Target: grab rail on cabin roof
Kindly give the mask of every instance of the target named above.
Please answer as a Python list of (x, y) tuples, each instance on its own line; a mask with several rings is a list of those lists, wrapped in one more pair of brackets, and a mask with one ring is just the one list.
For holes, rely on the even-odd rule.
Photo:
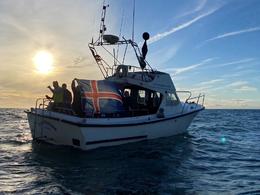
[(126, 67), (127, 71), (127, 73), (141, 72), (146, 73), (151, 73), (155, 71), (147, 68), (141, 69), (140, 67), (132, 65), (118, 64), (119, 65), (114, 65), (111, 67), (107, 67), (106, 70), (106, 76), (105, 78), (115, 75), (120, 68), (121, 67)]

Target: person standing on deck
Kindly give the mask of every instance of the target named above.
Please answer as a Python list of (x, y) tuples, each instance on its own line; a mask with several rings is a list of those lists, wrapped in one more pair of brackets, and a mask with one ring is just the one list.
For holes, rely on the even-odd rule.
[(59, 107), (62, 106), (63, 100), (63, 89), (59, 86), (58, 81), (53, 81), (53, 88), (52, 88), (49, 86), (46, 88), (50, 89), (50, 90), (53, 94), (52, 98), (51, 96), (50, 98), (47, 94), (46, 97), (48, 99), (52, 99), (54, 101), (52, 107), (51, 105), (51, 109), (55, 110)]
[(73, 93), (73, 97), (72, 108), (73, 110), (78, 116), (83, 117), (84, 115), (84, 113), (82, 109), (81, 98), (81, 93), (79, 85), (76, 86), (76, 80), (75, 78), (72, 82), (71, 86)]
[(71, 108), (72, 96), (71, 92), (67, 89), (67, 85), (64, 83), (62, 84), (63, 94), (63, 104), (65, 108)]

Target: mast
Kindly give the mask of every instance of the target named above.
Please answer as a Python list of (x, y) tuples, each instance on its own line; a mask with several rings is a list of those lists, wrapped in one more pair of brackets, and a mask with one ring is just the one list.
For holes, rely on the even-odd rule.
[(103, 43), (103, 38), (104, 34), (107, 29), (106, 28), (105, 22), (106, 14), (107, 7), (109, 7), (109, 4), (106, 5), (104, 0), (103, 5), (101, 17), (100, 29), (99, 33), (99, 37), (97, 41), (98, 43), (98, 41), (102, 43)]
[[(146, 60), (146, 55), (148, 51), (147, 45), (146, 42), (149, 38), (149, 34), (144, 32), (143, 37), (145, 41), (141, 52), (140, 50), (137, 43), (134, 42), (135, 24), (135, 0), (133, 0), (133, 16), (132, 35), (132, 39), (126, 39), (122, 36), (122, 40), (117, 36), (110, 34), (105, 34), (105, 33), (107, 29), (105, 24), (106, 14), (107, 8), (109, 7), (108, 3), (106, 6), (105, 1), (104, 1), (102, 9), (101, 20), (99, 34), (98, 38), (94, 43), (93, 38), (91, 43), (89, 43), (89, 48), (100, 70), (104, 77), (105, 78), (107, 78), (115, 73), (116, 70), (118, 65), (124, 65), (125, 56), (128, 48), (128, 45), (132, 46), (138, 62), (142, 71), (153, 71), (152, 67), (149, 64)], [(123, 62), (120, 62), (117, 55), (116, 54), (114, 48), (113, 48), (112, 52), (108, 50), (108, 46), (118, 47), (121, 45), (126, 45), (126, 46), (123, 58)], [(96, 47), (101, 47), (112, 57), (113, 61), (113, 63), (109, 63), (102, 58), (98, 53), (96, 49)], [(148, 68), (145, 67), (148, 66)]]
[(132, 18), (133, 16), (132, 27), (132, 41), (134, 42), (135, 26), (135, 0), (133, 0), (133, 14)]

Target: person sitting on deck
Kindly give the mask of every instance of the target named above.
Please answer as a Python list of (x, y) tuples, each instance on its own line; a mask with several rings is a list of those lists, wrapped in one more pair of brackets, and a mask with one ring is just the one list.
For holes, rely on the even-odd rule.
[(50, 89), (50, 90), (53, 94), (52, 98), (51, 96), (50, 98), (47, 94), (46, 97), (47, 99), (51, 99), (53, 100), (53, 104), (49, 105), (50, 106), (49, 108), (53, 110), (56, 110), (62, 105), (63, 101), (63, 89), (59, 86), (58, 81), (53, 81), (53, 88), (52, 88), (49, 86), (46, 88)]

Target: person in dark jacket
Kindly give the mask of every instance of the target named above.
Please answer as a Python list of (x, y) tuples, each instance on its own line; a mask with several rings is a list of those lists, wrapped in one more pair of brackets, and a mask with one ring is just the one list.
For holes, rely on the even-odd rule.
[(82, 109), (81, 98), (81, 93), (79, 85), (76, 86), (76, 80), (75, 78), (72, 82), (71, 86), (73, 93), (73, 97), (72, 108), (75, 113), (79, 116), (83, 117), (84, 115), (84, 113)]
[(64, 83), (62, 84), (63, 94), (63, 104), (65, 108), (71, 108), (72, 96), (71, 92), (67, 89), (67, 85)]
[(53, 81), (53, 87), (52, 89), (49, 85), (47, 88), (53, 93), (52, 97), (51, 97), (47, 95), (46, 96), (47, 99), (51, 99), (53, 100), (53, 104), (52, 102), (48, 107), (52, 110), (56, 110), (58, 107), (62, 106), (63, 102), (63, 89), (59, 86), (58, 81)]

